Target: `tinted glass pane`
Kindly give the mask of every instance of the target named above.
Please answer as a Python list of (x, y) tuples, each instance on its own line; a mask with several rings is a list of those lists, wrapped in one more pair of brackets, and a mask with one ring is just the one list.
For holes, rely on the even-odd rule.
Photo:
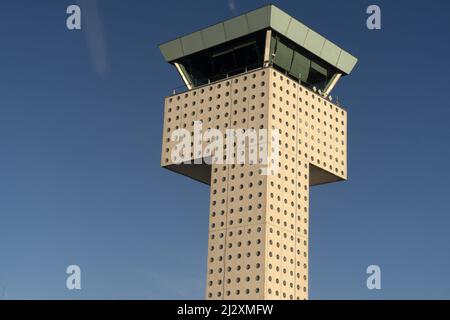
[(254, 68), (262, 66), (262, 61), (265, 36), (265, 31), (261, 31), (250, 35), (191, 55), (184, 57), (178, 61), (186, 70), (189, 77), (195, 86), (222, 79), (228, 76), (241, 73)]

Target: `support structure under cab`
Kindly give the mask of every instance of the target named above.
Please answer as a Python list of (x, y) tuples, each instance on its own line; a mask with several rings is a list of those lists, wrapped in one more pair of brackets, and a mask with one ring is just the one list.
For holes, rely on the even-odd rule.
[[(341, 77), (349, 74), (357, 61), (355, 57), (273, 5), (269, 5), (160, 45), (160, 49), (166, 60), (175, 66), (188, 89), (165, 98), (164, 127), (161, 166), (210, 185), (210, 210), (206, 293), (206, 299), (308, 299), (308, 256), (309, 186), (345, 180), (347, 176), (347, 112), (334, 102), (329, 94)], [(226, 138), (231, 130), (265, 130), (278, 133), (279, 140), (267, 139), (265, 148), (259, 146), (260, 138), (244, 140), (246, 150), (256, 144), (258, 152), (256, 162), (235, 163), (215, 161), (222, 150), (215, 148), (208, 150), (212, 139), (199, 141), (201, 148), (195, 148), (194, 127), (200, 120), (202, 125), (201, 133), (207, 135), (210, 129), (218, 129)], [(174, 139), (174, 133), (183, 129), (189, 136), (190, 145)], [(269, 166), (261, 161), (264, 155), (276, 160), (276, 169), (262, 174)], [(232, 159), (239, 151), (227, 152), (225, 158)], [(240, 142), (233, 141), (231, 147), (239, 147)]]

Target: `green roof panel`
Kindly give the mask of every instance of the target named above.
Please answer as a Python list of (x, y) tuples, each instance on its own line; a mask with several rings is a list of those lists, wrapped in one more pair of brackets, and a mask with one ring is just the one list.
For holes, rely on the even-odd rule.
[(202, 30), (203, 41), (204, 43), (205, 48), (213, 47), (214, 46), (225, 42), (226, 38), (223, 24), (221, 23), (220, 23), (207, 28)]
[(336, 66), (337, 63), (341, 52), (341, 49), (330, 41), (326, 40), (324, 44), (321, 52), (320, 57), (324, 60), (335, 66)]
[(354, 67), (357, 61), (357, 59), (347, 52), (343, 50), (342, 50), (337, 64), (337, 68), (341, 70), (347, 74), (349, 74)]
[(255, 32), (263, 29), (270, 25), (270, 6), (267, 6), (260, 8), (250, 12), (246, 14), (249, 31), (250, 32)]
[(286, 35), (291, 18), (289, 15), (280, 9), (274, 6), (271, 6), (270, 25), (273, 29), (279, 32), (284, 35)]
[(225, 28), (225, 33), (227, 41), (238, 38), (247, 34), (249, 34), (249, 30), (246, 17), (245, 15), (241, 15), (226, 21), (223, 23)]
[(184, 56), (184, 55), (180, 39), (176, 39), (174, 40), (160, 45), (160, 50), (167, 61), (172, 61)]
[(323, 47), (326, 39), (322, 36), (316, 32), (310, 29), (309, 29), (304, 43), (304, 47), (308, 50), (313, 53), (317, 56), (320, 56)]
[(298, 21), (294, 19), (292, 19), (290, 24), (286, 33), (286, 36), (293, 41), (302, 46), (303, 46), (304, 43), (308, 32), (308, 27), (305, 26), (305, 25)]
[(202, 50), (206, 48), (205, 47), (203, 43), (203, 40), (201, 31), (197, 31), (197, 32), (192, 33), (181, 38), (181, 41), (183, 49), (184, 55), (188, 55)]

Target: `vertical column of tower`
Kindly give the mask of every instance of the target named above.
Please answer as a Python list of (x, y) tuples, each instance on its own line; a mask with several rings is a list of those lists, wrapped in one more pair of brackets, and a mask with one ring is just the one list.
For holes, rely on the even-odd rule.
[(212, 165), (212, 171), (210, 193), (210, 213), (208, 239), (208, 255), (207, 272), (206, 295), (206, 299), (223, 299), (225, 267), (226, 230), (227, 213), (228, 171), (228, 165)]
[[(308, 229), (301, 226), (302, 216), (308, 215), (307, 206), (308, 198), (299, 197), (299, 189), (308, 184), (308, 164), (299, 155), (297, 151), (297, 131), (298, 121), (297, 108), (298, 84), (275, 70), (271, 70), (269, 99), (269, 126), (271, 130), (277, 130), (279, 134), (279, 153), (278, 173), (268, 176), (267, 248), (266, 299), (307, 299), (307, 280), (304, 276), (308, 263), (307, 248), (307, 234), (301, 233)], [(271, 145), (272, 153), (275, 146)]]
[[(226, 164), (212, 164), (211, 169), (210, 206), (208, 252), (206, 295), (206, 299), (224, 299), (225, 266), (226, 258), (225, 254), (226, 244), (228, 205), (228, 186), (229, 166)], [(205, 97), (204, 104), (211, 108), (212, 120), (211, 124), (204, 128), (204, 132), (210, 129), (217, 129), (224, 133), (227, 128), (229, 128), (231, 120), (231, 82), (227, 80), (216, 84), (207, 86), (199, 90), (206, 92)], [(207, 154), (214, 154), (214, 150), (208, 150), (207, 145), (205, 149)], [(211, 143), (210, 139), (207, 143)]]
[[(295, 270), (296, 284), (295, 290), (296, 292), (296, 299), (308, 299), (309, 281), (308, 277), (309, 261), (309, 198), (310, 176), (310, 166), (304, 149), (308, 146), (310, 133), (304, 131), (301, 126), (305, 119), (300, 111), (300, 104), (299, 104), (301, 92), (305, 89), (301, 86), (297, 86), (295, 105), (297, 111), (296, 128), (296, 159), (297, 163), (296, 168), (296, 216), (295, 220), (296, 244), (295, 248), (296, 260)], [(300, 141), (306, 142), (304, 146)]]
[[(260, 172), (261, 165), (257, 164), (258, 156), (253, 164), (248, 162), (252, 159), (249, 150), (257, 151), (258, 141), (252, 135), (244, 141), (246, 147), (241, 150), (238, 146), (242, 141), (235, 140), (233, 144), (232, 163), (212, 166), (211, 189), (211, 197), (208, 262), (208, 270), (206, 294), (207, 299), (264, 299), (265, 243), (265, 237), (266, 227), (265, 222), (267, 187), (267, 177)], [(230, 128), (236, 130), (249, 129), (261, 129), (267, 127), (267, 85), (268, 73), (264, 69), (228, 80), (230, 87), (231, 117)], [(242, 150), (246, 151), (244, 164), (237, 163), (238, 153)], [(226, 130), (221, 125), (220, 130)]]
[[(308, 149), (314, 128), (299, 110), (299, 85), (275, 70), (267, 69), (232, 79), (221, 84), (229, 88), (229, 99), (217, 100), (222, 95), (217, 93), (217, 88), (210, 93), (216, 97), (214, 109), (215, 113), (214, 127), (224, 131), (228, 127), (232, 129), (269, 129), (269, 139), (275, 129), (279, 134), (279, 141), (271, 141), (268, 148), (271, 153), (278, 153), (278, 170), (262, 176), (261, 171), (264, 166), (249, 162), (249, 151), (252, 144), (258, 144), (253, 139), (246, 140), (246, 164), (212, 165), (207, 288), (206, 295), (208, 299), (308, 299), (308, 235), (309, 169)], [(233, 150), (237, 151), (238, 141), (234, 141)], [(233, 156), (237, 162), (237, 155), (234, 151)], [(231, 116), (228, 121), (228, 112)]]

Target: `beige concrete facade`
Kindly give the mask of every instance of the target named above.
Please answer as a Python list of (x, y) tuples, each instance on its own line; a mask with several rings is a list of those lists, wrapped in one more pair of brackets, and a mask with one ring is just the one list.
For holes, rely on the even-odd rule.
[[(270, 66), (184, 92), (166, 98), (161, 166), (211, 185), (206, 294), (206, 299), (308, 299), (308, 258), (309, 188), (314, 185), (343, 180), (347, 178), (347, 157), (346, 138), (347, 116), (346, 111), (289, 78)], [(280, 137), (278, 171), (271, 175), (261, 175), (262, 164), (174, 164), (171, 157), (172, 150), (180, 147), (179, 142), (171, 141), (171, 135), (177, 129), (186, 129), (193, 134), (195, 120), (202, 120), (204, 133), (209, 128), (216, 128), (225, 133), (225, 129), (259, 129), (278, 130)], [(188, 160), (202, 158), (202, 152), (193, 149)], [(268, 153), (278, 152), (270, 141)], [(249, 144), (259, 142), (250, 140)]]

